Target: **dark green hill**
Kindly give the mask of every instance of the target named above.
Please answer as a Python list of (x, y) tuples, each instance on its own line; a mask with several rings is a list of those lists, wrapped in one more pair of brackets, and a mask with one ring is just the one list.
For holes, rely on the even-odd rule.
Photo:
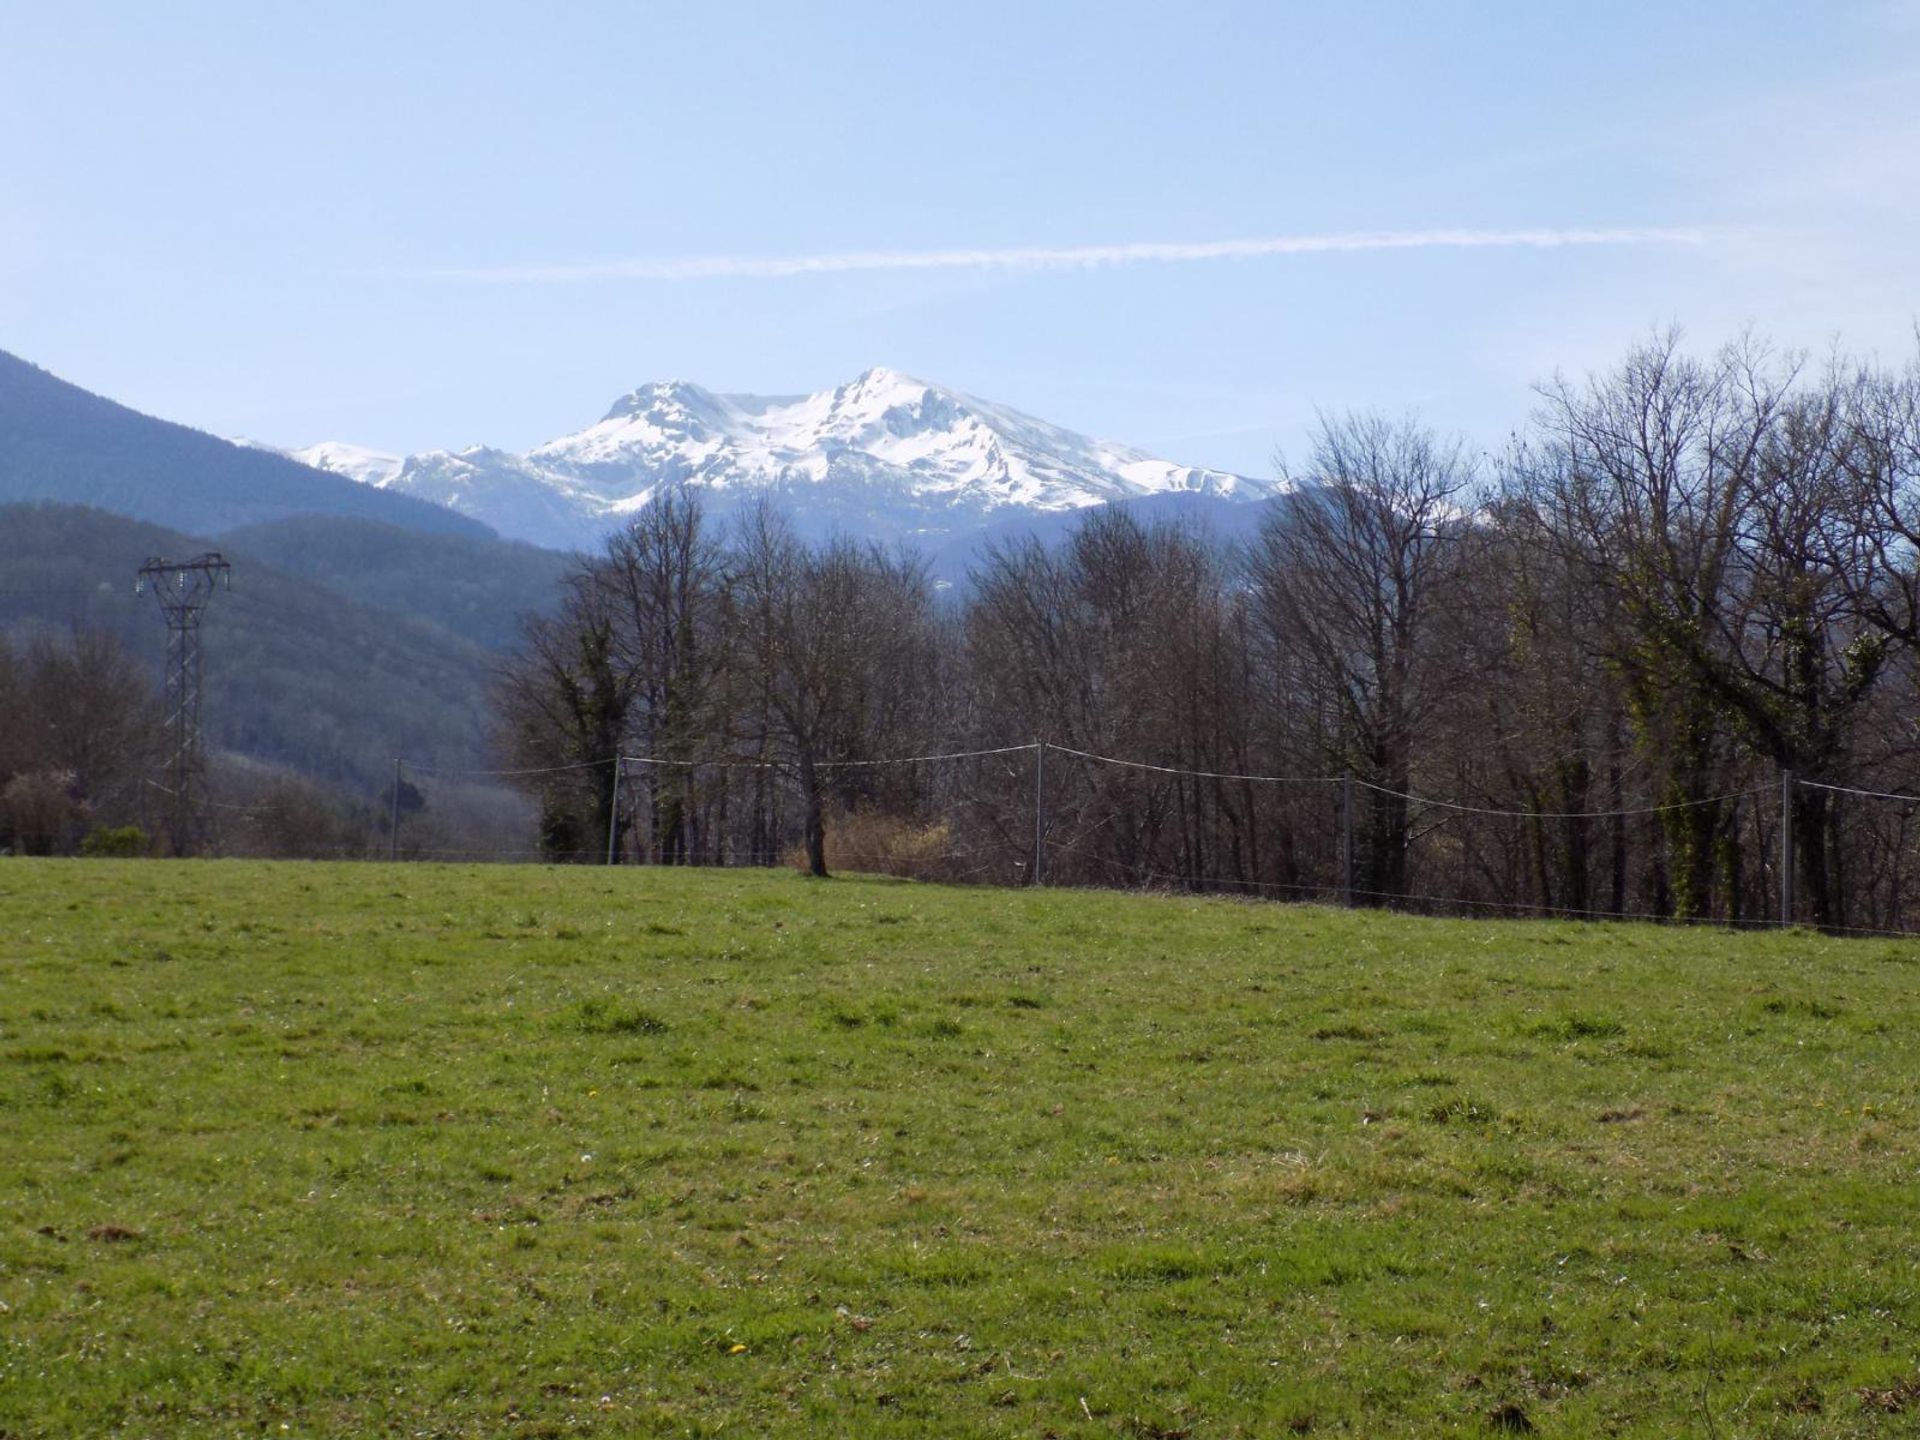
[(379, 522), (312, 515), (243, 528), (221, 536), (222, 547), (250, 555), (281, 572), (314, 581), (371, 606), (430, 621), (488, 650), (505, 649), (517, 644), (526, 613), (550, 609), (574, 557), (522, 543), (457, 535), (426, 535)]
[(490, 653), (441, 625), (385, 610), (269, 564), (239, 541), (220, 545), (139, 521), (73, 505), (0, 506), (0, 631), (96, 624), (116, 632), (132, 654), (148, 661), (158, 681), (165, 652), (165, 626), (151, 597), (134, 594), (134, 574), (149, 554), (181, 559), (218, 547), (233, 564), (233, 590), (216, 597), (204, 626), (207, 736), (210, 746), (286, 767), (367, 796), (381, 792), (396, 754), (443, 766), (468, 767), (484, 764)]
[(490, 528), (438, 506), (381, 491), (306, 466), (273, 452), (245, 447), (187, 427), (150, 417), (75, 386), (0, 350), (0, 503), (42, 501), (93, 506), (201, 535), (308, 513), (358, 517), (430, 533), (490, 537)]

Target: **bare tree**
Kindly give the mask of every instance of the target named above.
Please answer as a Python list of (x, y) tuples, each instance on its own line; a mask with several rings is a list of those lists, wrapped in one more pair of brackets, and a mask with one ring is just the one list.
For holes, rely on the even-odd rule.
[[(1741, 863), (1737, 829), (1719, 795), (1728, 789), (1739, 742), (1804, 779), (1835, 779), (1849, 717), (1881, 675), (1884, 646), (1859, 612), (1862, 565), (1854, 487), (1867, 455), (1858, 418), (1871, 385), (1837, 365), (1810, 381), (1799, 363), (1744, 340), (1703, 363), (1683, 355), (1670, 333), (1635, 349), (1621, 367), (1577, 390), (1563, 382), (1548, 390), (1545, 422), (1563, 461), (1539, 496), (1561, 530), (1566, 551), (1616, 603), (1621, 626), (1613, 654), (1628, 683), (1642, 744), (1660, 756), (1668, 776), (1666, 829), (1675, 869), (1677, 910), (1685, 917), (1710, 914), (1717, 870), (1729, 918), (1739, 918)], [(1825, 791), (1802, 788), (1790, 818), (1806, 894), (1816, 921), (1835, 919)]]
[[(1844, 779), (1844, 757), (1853, 716), (1883, 676), (1888, 637), (1861, 612), (1856, 598), (1868, 588), (1868, 576), (1855, 570), (1857, 551), (1848, 538), (1861, 528), (1853, 501), (1853, 477), (1872, 461), (1862, 455), (1861, 401), (1870, 388), (1864, 375), (1835, 366), (1809, 384), (1796, 386), (1792, 370), (1760, 380), (1743, 375), (1743, 389), (1765, 416), (1764, 435), (1755, 455), (1741, 548), (1745, 572), (1741, 610), (1716, 617), (1726, 646), (1700, 656), (1707, 680), (1756, 750), (1799, 778), (1824, 781)], [(1801, 885), (1816, 924), (1844, 921), (1844, 896), (1829, 855), (1830, 791), (1797, 785), (1790, 818)]]
[(607, 589), (587, 570), (576, 575), (558, 615), (532, 619), (526, 627), (526, 649), (504, 666), (496, 681), (495, 704), (501, 723), (501, 748), (514, 766), (532, 772), (520, 778), (522, 787), (541, 804), (541, 845), (551, 857), (578, 860), (600, 854), (614, 816), (616, 761), (628, 727), (636, 681), (619, 662), (616, 619)]
[(1847, 481), (1845, 503), (1856, 521), (1840, 533), (1845, 549), (1833, 559), (1836, 567), (1856, 580), (1854, 603), (1862, 616), (1908, 653), (1920, 653), (1920, 358), (1898, 373), (1863, 374), (1858, 378), (1849, 444), (1840, 451)]
[(666, 863), (686, 863), (695, 848), (696, 778), (691, 764), (715, 730), (711, 691), (723, 658), (719, 631), (725, 571), (722, 549), (707, 532), (699, 495), (683, 486), (667, 486), (608, 542), (606, 556), (591, 567), (595, 582), (606, 591), (615, 623), (615, 659), (633, 691), (628, 716), (631, 740), (641, 755), (682, 763), (647, 766), (640, 780), (646, 789), (652, 833), (647, 839), (652, 855)]
[(1555, 455), (1534, 474), (1541, 485), (1534, 498), (1562, 543), (1562, 555), (1612, 598), (1620, 623), (1612, 654), (1626, 678), (1638, 735), (1647, 752), (1659, 756), (1668, 781), (1662, 795), (1675, 909), (1683, 918), (1710, 915), (1722, 811), (1714, 795), (1724, 788), (1731, 743), (1702, 664), (1722, 644), (1719, 616), (1730, 609), (1739, 571), (1738, 540), (1750, 493), (1746, 482), (1761, 438), (1726, 366), (1703, 366), (1680, 353), (1676, 334), (1637, 347), (1617, 369), (1578, 388), (1563, 380), (1546, 389), (1541, 427)]
[[(921, 562), (839, 538), (813, 550), (800, 541), (782, 515), (764, 504), (744, 511), (733, 569), (738, 655), (755, 681), (775, 753), (797, 781), (804, 809), (803, 838), (809, 872), (825, 877), (826, 764), (882, 755), (889, 740), (914, 733), (916, 681), (924, 676), (933, 629), (930, 588)], [(848, 780), (842, 793), (856, 795), (859, 782)]]
[(1018, 744), (1038, 736), (1096, 754), (1148, 761), (1167, 770), (1122, 770), (1093, 763), (1057, 767), (1049, 801), (1065, 846), (1055, 873), (1097, 881), (1170, 875), (1195, 885), (1257, 880), (1262, 854), (1254, 793), (1246, 785), (1168, 771), (1247, 772), (1253, 764), (1250, 748), (1251, 685), (1240, 577), (1226, 553), (1204, 533), (1177, 523), (1144, 524), (1121, 508), (1092, 511), (1055, 551), (1031, 540), (992, 552), (973, 580), (975, 595), (967, 617), (968, 663), (993, 742)]
[(31, 831), (31, 847), (47, 853), (71, 848), (89, 826), (129, 823), (142, 813), (145, 787), (162, 747), (160, 708), (152, 683), (130, 659), (109, 631), (78, 627), (61, 641), (44, 634), (31, 638), (17, 658), (7, 644), (0, 647), (0, 784), (11, 798), (0, 815), (0, 844), (25, 841)]
[(1459, 543), (1467, 535), (1476, 468), (1459, 441), (1440, 437), (1414, 421), (1361, 414), (1322, 419), (1309, 464), (1263, 526), (1250, 559), (1254, 613), (1280, 686), (1270, 701), (1278, 709), (1320, 708), (1326, 763), (1350, 769), (1367, 784), (1364, 826), (1355, 889), (1384, 897), (1406, 892), (1410, 832), (1408, 801), (1421, 735), (1453, 683), (1453, 668), (1439, 641), (1463, 571)]

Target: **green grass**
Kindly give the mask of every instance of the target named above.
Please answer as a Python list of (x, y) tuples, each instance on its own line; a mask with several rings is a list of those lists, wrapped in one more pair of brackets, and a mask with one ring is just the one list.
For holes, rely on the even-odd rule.
[(483, 868), (0, 861), (0, 1435), (1442, 1435), (1906, 1435), (1920, 1429), (1920, 946), (1606, 925), (1441, 922), (1193, 899), (967, 890), (767, 874)]

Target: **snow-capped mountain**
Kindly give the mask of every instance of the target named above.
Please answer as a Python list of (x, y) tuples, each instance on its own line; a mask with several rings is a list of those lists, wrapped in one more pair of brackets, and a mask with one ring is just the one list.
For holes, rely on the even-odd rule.
[(323, 442), (303, 449), (285, 452), (289, 457), (314, 468), (333, 473), (383, 489), (401, 471), (405, 457), (342, 442)]
[(883, 369), (874, 369), (833, 390), (800, 397), (725, 396), (679, 380), (647, 385), (618, 400), (599, 422), (519, 456), (485, 447), (418, 454), (405, 460), (331, 443), (292, 453), (307, 463), (440, 504), (482, 520), (507, 536), (555, 546), (592, 546), (648, 502), (663, 484), (686, 483), (704, 492), (711, 508), (722, 511), (749, 495), (774, 492), (809, 532), (838, 527), (873, 538), (942, 539), (1019, 513), (1056, 514), (1107, 502), (1174, 495), (1257, 501), (1275, 492), (1270, 482), (1168, 462), (1120, 445), (1096, 441), (1019, 412)]

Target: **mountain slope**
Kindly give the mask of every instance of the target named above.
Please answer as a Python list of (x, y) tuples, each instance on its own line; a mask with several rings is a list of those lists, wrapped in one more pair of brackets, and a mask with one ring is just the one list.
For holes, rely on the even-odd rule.
[(523, 617), (530, 612), (548, 612), (558, 602), (573, 556), (516, 542), (459, 535), (427, 535), (378, 522), (326, 516), (305, 516), (239, 529), (218, 537), (223, 550), (252, 557), (284, 574), (310, 580), (371, 607), (430, 622), (486, 650), (510, 650), (521, 643)]
[[(1096, 441), (1012, 409), (878, 368), (834, 390), (798, 397), (723, 396), (682, 381), (647, 385), (620, 399), (599, 422), (520, 455), (484, 448), (410, 456), (397, 471), (367, 474), (369, 484), (471, 514), (509, 535), (549, 545), (592, 547), (667, 484), (684, 483), (700, 488), (718, 513), (762, 493), (784, 502), (809, 533), (841, 528), (872, 538), (939, 542), (1009, 516), (1065, 513), (1104, 503), (1188, 494), (1235, 502), (1263, 499), (1275, 489), (1267, 482), (1161, 460), (1128, 447)], [(341, 460), (342, 474), (367, 470), (368, 462)]]
[[(216, 596), (204, 622), (206, 736), (211, 748), (294, 770), (365, 796), (382, 793), (394, 755), (456, 768), (486, 764), (490, 652), (436, 624), (383, 609), (274, 567), (236, 538), (220, 548), (234, 566), (232, 590)], [(10, 542), (0, 550), (0, 631), (81, 625), (107, 627), (159, 678), (165, 651), (165, 627), (151, 597), (134, 595), (133, 576), (146, 555), (188, 557), (213, 547), (206, 540), (94, 509), (43, 504), (0, 507), (0, 531)]]
[(245, 446), (139, 413), (69, 383), (0, 350), (0, 503), (40, 501), (97, 506), (123, 515), (202, 534), (304, 514), (331, 514), (379, 520), (408, 529), (443, 534), (488, 535), (487, 526), (400, 493), (393, 493), (312, 468), (275, 451)]

